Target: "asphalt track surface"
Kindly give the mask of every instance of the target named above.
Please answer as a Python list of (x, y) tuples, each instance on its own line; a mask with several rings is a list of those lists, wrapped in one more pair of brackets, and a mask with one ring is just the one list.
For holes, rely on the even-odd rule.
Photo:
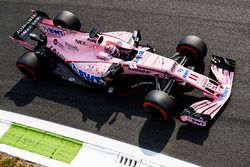
[[(142, 147), (166, 154), (190, 162), (203, 166), (249, 166), (250, 160), (250, 103), (249, 75), (250, 71), (250, 0), (226, 0), (159, 0), (155, 1), (135, 0), (120, 1), (100, 0), (83, 1), (77, 0), (68, 1), (28, 0), (0, 0), (0, 39), (1, 43), (0, 62), (0, 108), (73, 127)], [(141, 93), (136, 95), (121, 98), (113, 97), (103, 93), (85, 88), (52, 78), (45, 81), (34, 82), (27, 79), (16, 70), (15, 65), (16, 60), (25, 50), (12, 43), (8, 38), (24, 21), (30, 14), (30, 9), (35, 9), (45, 11), (52, 17), (62, 10), (69, 10), (75, 13), (81, 20), (85, 31), (89, 31), (92, 27), (99, 26), (103, 32), (119, 30), (133, 31), (140, 28), (143, 38), (142, 43), (148, 43), (154, 46), (161, 55), (170, 56), (174, 53), (176, 45), (183, 36), (193, 34), (200, 36), (208, 45), (208, 55), (205, 59), (206, 69), (204, 73), (208, 74), (210, 55), (213, 54), (235, 58), (237, 62), (235, 78), (231, 98), (225, 109), (209, 129), (202, 129), (193, 127), (174, 119), (165, 124), (155, 122), (148, 120), (146, 114), (141, 111), (141, 104), (145, 94)], [(178, 111), (201, 96), (199, 91), (195, 90), (178, 98), (179, 102)]]

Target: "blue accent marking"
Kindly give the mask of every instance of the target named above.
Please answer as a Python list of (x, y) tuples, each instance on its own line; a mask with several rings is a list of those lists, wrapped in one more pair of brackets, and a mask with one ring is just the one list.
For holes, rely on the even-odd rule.
[(86, 80), (87, 81), (98, 84), (102, 84), (105, 82), (100, 78), (102, 77), (92, 75), (85, 72), (79, 69), (78, 70), (74, 64), (72, 64), (72, 69), (78, 73), (80, 77)]
[(186, 70), (183, 76), (183, 78), (187, 78), (188, 74), (189, 76), (189, 72), (190, 71)]
[(222, 95), (219, 100), (220, 101), (224, 101), (227, 96), (229, 95), (230, 89), (229, 87), (226, 87)]
[(144, 53), (144, 51), (139, 51), (136, 56), (133, 60), (133, 62), (138, 63), (139, 61), (142, 57)]

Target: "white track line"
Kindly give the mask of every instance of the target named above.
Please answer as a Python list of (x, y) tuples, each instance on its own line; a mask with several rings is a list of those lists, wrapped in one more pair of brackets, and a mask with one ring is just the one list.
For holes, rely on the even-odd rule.
[[(130, 159), (134, 159), (138, 162), (136, 167), (198, 167), (195, 165), (187, 162), (165, 155), (141, 148), (135, 146), (94, 134), (80, 130), (39, 119), (26, 116), (2, 110), (0, 110), (0, 119), (8, 122), (14, 122), (22, 124), (47, 131), (76, 139), (84, 142), (83, 146), (76, 158), (71, 162), (70, 166), (78, 167), (80, 164), (86, 167), (94, 167), (99, 166), (106, 167), (122, 167), (121, 164), (116, 164), (120, 155), (124, 155), (124, 157), (131, 157)], [(66, 166), (62, 162), (58, 167), (62, 165)], [(46, 164), (47, 167), (52, 165)]]
[(9, 128), (10, 126), (10, 122), (5, 121), (1, 121), (0, 119), (0, 139), (2, 137)]

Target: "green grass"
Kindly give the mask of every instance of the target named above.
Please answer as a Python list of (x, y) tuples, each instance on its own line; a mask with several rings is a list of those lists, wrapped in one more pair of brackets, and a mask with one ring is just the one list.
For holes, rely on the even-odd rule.
[[(28, 151), (35, 153), (57, 160), (67, 163), (69, 163), (73, 160), (80, 150), (82, 148), (83, 142), (69, 138), (63, 136), (48, 132), (38, 129), (26, 126), (19, 124), (13, 123), (7, 132), (0, 139), (0, 143), (6, 144), (12, 146)], [(12, 166), (11, 162), (5, 162), (5, 164), (10, 163), (7, 165)]]

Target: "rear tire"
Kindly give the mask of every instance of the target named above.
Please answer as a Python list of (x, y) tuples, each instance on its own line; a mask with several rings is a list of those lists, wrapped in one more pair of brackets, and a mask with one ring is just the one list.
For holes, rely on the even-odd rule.
[(205, 58), (207, 51), (207, 47), (205, 42), (200, 38), (194, 35), (188, 35), (181, 39), (178, 45), (177, 46), (176, 50), (181, 53), (194, 59), (203, 60)]
[(165, 121), (170, 118), (174, 115), (175, 105), (176, 107), (175, 99), (172, 97), (171, 97), (166, 93), (162, 91), (158, 90), (151, 90), (146, 96), (144, 100), (143, 107), (144, 111), (148, 112), (153, 119), (160, 121)]
[(79, 31), (81, 27), (81, 24), (78, 18), (72, 13), (68, 11), (61, 11), (54, 19), (53, 21), (54, 25), (64, 27), (62, 28), (66, 28), (74, 30)]
[(16, 65), (19, 70), (28, 78), (32, 80), (36, 80), (41, 76), (39, 76), (41, 71), (39, 70), (41, 69), (38, 58), (35, 54), (34, 52), (26, 52), (17, 60)]

